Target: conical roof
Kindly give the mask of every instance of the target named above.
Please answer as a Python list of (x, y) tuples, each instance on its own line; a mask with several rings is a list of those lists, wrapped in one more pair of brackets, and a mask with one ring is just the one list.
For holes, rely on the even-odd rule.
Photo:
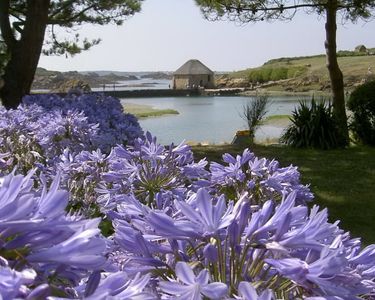
[(215, 73), (212, 71), (201, 62), (199, 60), (193, 59), (188, 61), (184, 64), (178, 69), (174, 72), (174, 75), (212, 75)]

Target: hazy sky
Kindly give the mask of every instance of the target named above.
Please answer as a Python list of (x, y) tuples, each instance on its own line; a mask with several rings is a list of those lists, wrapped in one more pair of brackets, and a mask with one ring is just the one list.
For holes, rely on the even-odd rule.
[[(218, 22), (209, 22), (203, 18), (199, 9), (192, 0), (146, 0), (143, 5), (141, 13), (137, 14), (120, 26), (82, 26), (78, 32), (83, 36), (94, 38), (101, 37), (103, 42), (89, 50), (72, 58), (58, 57), (41, 57), (39, 66), (52, 70), (66, 71), (71, 70), (106, 70), (129, 71), (174, 71), (187, 60), (192, 58), (200, 60), (213, 70), (218, 71), (230, 71), (259, 66), (269, 59), (281, 57), (320, 54), (324, 53), (324, 41), (325, 37), (324, 20), (316, 15), (307, 15), (301, 12), (290, 22), (275, 21), (271, 23), (261, 22), (254, 24), (240, 25), (226, 21)], [(354, 25), (350, 23), (338, 26), (338, 36), (337, 41), (338, 49), (352, 49), (359, 44), (363, 44), (369, 47), (375, 47), (375, 20), (367, 23), (360, 22)]]

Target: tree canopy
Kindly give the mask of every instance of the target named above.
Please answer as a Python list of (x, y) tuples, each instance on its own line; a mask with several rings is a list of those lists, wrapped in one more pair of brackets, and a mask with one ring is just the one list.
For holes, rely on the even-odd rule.
[(213, 20), (218, 20), (224, 18), (234, 21), (238, 21), (243, 23), (270, 20), (291, 20), (298, 10), (302, 9), (307, 13), (316, 13), (320, 15), (324, 14), (328, 7), (334, 7), (336, 11), (342, 12), (342, 17), (344, 21), (355, 21), (359, 18), (367, 19), (371, 17), (371, 10), (375, 8), (375, 0), (259, 0), (196, 0), (206, 18)]
[(99, 39), (90, 40), (86, 38), (81, 38), (77, 30), (77, 26), (87, 24), (95, 24), (99, 25), (110, 24), (120, 25), (129, 17), (140, 11), (143, 0), (23, 0), (0, 0), (0, 70), (3, 63), (3, 77), (5, 85), (0, 91), (0, 96), (7, 107), (16, 107), (24, 94), (29, 92), (41, 52), (46, 55), (74, 55), (99, 43)]
[[(90, 41), (85, 37), (79, 44), (80, 36), (74, 28), (78, 25), (89, 24), (95, 24), (100, 25), (111, 24), (122, 25), (125, 20), (130, 16), (140, 11), (142, 0), (81, 0), (77, 1), (71, 0), (51, 0), (48, 7), (48, 15), (46, 23), (46, 37), (44, 42), (43, 53), (47, 55), (56, 54), (67, 54), (74, 55), (84, 50), (88, 50), (91, 46), (95, 45), (99, 42), (98, 38)], [(30, 7), (34, 1), (16, 0), (2, 0), (0, 6), (1, 35), (3, 36), (3, 41), (8, 47), (19, 40), (24, 32), (24, 28), (28, 17), (34, 17), (30, 15)], [(70, 33), (71, 39), (60, 37), (57, 31), (61, 32), (61, 29), (65, 29), (67, 33)]]

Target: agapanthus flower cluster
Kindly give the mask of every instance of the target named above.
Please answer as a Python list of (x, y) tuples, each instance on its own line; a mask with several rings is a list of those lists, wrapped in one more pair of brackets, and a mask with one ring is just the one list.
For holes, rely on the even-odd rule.
[(23, 105), (30, 105), (35, 104), (49, 111), (60, 110), (63, 116), (68, 115), (71, 111), (82, 112), (87, 119), (88, 124), (98, 124), (98, 134), (92, 140), (95, 147), (100, 149), (105, 152), (109, 152), (112, 146), (119, 144), (123, 145), (128, 144), (132, 144), (133, 140), (142, 136), (143, 132), (135, 116), (129, 113), (125, 113), (119, 99), (97, 93), (82, 94), (76, 92), (70, 93), (63, 97), (56, 94), (50, 94), (28, 95), (23, 98)]
[(125, 147), (121, 146), (115, 147), (109, 157), (108, 172), (103, 173), (102, 189), (100, 191), (102, 194), (99, 198), (104, 202), (110, 205), (109, 209), (112, 209), (114, 204), (119, 202), (123, 202), (123, 197), (133, 196), (139, 201), (151, 207), (156, 207), (160, 208), (169, 205), (170, 201), (176, 198), (184, 198), (187, 193), (194, 191), (200, 186), (207, 185), (207, 178), (209, 178), (209, 173), (205, 168), (208, 162), (204, 159), (196, 163), (194, 162), (193, 155), (190, 146), (183, 143), (176, 146), (173, 144), (167, 147), (158, 144), (156, 138), (147, 132), (145, 139), (136, 139), (133, 147)]
[(59, 155), (63, 154), (67, 148), (71, 154), (76, 154), (82, 151), (95, 151), (110, 152), (112, 146), (118, 145), (132, 144), (134, 139), (141, 137), (143, 133), (134, 115), (124, 113), (119, 100), (114, 98), (100, 95), (80, 95), (70, 94), (63, 98), (54, 94), (50, 95), (35, 95), (25, 96), (23, 103), (16, 110), (7, 110), (0, 106), (0, 153), (10, 153), (11, 157), (7, 164), (1, 163), (0, 170), (11, 172), (16, 165), (24, 173), (34, 168), (42, 170), (49, 167), (53, 167)]
[[(311, 210), (304, 204), (312, 199), (312, 194), (307, 187), (300, 184), (296, 167), (280, 168), (277, 162), (258, 158), (247, 150), (240, 156), (234, 157), (227, 154), (223, 156), (229, 167), (214, 162), (207, 172), (205, 159), (195, 164), (190, 148), (183, 144), (167, 147), (158, 145), (156, 139), (148, 134), (145, 140), (136, 140), (134, 147), (116, 147), (107, 157), (96, 153), (83, 153), (88, 162), (87, 167), (94, 162), (96, 167), (90, 171), (92, 180), (99, 187), (91, 189), (100, 209), (112, 223), (114, 234), (110, 238), (112, 242), (108, 261), (118, 271), (123, 271), (133, 277), (139, 272), (150, 275), (152, 289), (146, 290), (157, 298), (184, 299), (271, 299), (282, 298), (295, 299), (313, 297), (348, 299), (362, 295), (371, 295), (374, 291), (374, 247), (370, 246), (362, 251), (360, 241), (352, 238), (335, 223), (328, 223), (327, 210), (321, 210), (315, 205)], [(235, 161), (241, 162), (236, 174), (243, 172), (243, 176), (235, 176)], [(80, 161), (77, 165), (84, 166), (85, 162)]]
[(190, 147), (182, 143), (176, 146), (172, 145), (166, 147), (157, 143), (156, 138), (147, 133), (144, 139), (139, 138), (134, 141), (132, 146), (125, 147), (121, 145), (116, 147), (108, 154), (102, 153), (100, 149), (93, 151), (83, 151), (75, 154), (66, 149), (53, 166), (46, 171), (51, 175), (58, 173), (62, 174), (62, 183), (71, 193), (70, 206), (78, 208), (87, 216), (98, 215), (99, 211), (104, 213), (115, 210), (117, 203), (123, 203), (123, 199), (133, 195), (137, 200), (147, 204), (151, 207), (166, 205), (175, 198), (184, 198), (186, 193), (197, 190), (201, 185), (208, 185), (209, 172), (205, 168), (207, 163), (204, 159), (195, 164)]
[[(59, 180), (58, 175), (48, 191), (45, 186), (39, 190), (33, 189), (32, 172), (25, 176), (11, 174), (1, 179), (0, 188), (0, 293), (4, 300), (20, 297), (35, 299), (35, 292), (44, 294), (53, 289), (57, 289), (67, 293), (70, 287), (77, 285), (82, 278), (90, 272), (101, 269), (105, 263), (106, 240), (101, 237), (98, 227), (100, 219), (85, 219), (76, 214), (70, 214), (65, 211), (68, 201), (68, 192), (59, 190)], [(64, 286), (60, 286), (59, 282), (65, 282)]]
[(276, 160), (269, 160), (265, 158), (260, 159), (247, 149), (245, 149), (242, 155), (233, 156), (229, 154), (223, 154), (223, 160), (226, 164), (225, 166), (215, 162), (211, 163), (210, 169), (211, 173), (211, 183), (220, 191), (234, 197), (238, 197), (246, 191), (251, 191), (251, 200), (253, 204), (259, 204), (265, 199), (271, 199), (280, 200), (285, 193), (297, 192), (296, 197), (297, 203), (305, 203), (312, 200), (313, 196), (308, 187), (300, 183), (300, 174), (296, 167), (292, 166), (281, 168)]
[(362, 295), (371, 295), (375, 292), (374, 271), (374, 244), (362, 250), (358, 239), (352, 239), (335, 224), (328, 223), (327, 210), (320, 211), (316, 205), (310, 211), (306, 206), (296, 204), (297, 191), (285, 195), (279, 204), (272, 200), (265, 201), (260, 207), (251, 206), (251, 197), (246, 193), (235, 203), (226, 201), (225, 196), (216, 197), (210, 195), (208, 189), (202, 188), (185, 200), (175, 200), (168, 209), (152, 209), (139, 203), (128, 204), (126, 209), (121, 210), (118, 219), (114, 220), (116, 253), (112, 259), (123, 269), (133, 273), (139, 270), (158, 275), (159, 283), (158, 291), (166, 298), (203, 299), (204, 296), (213, 299), (237, 298), (242, 299), (259, 299), (255, 298), (240, 298), (246, 294), (263, 295), (261, 299), (303, 299), (317, 295), (323, 299), (336, 296), (340, 299), (354, 299)]
[(223, 154), (223, 163), (195, 162), (191, 148), (184, 144), (163, 146), (148, 132), (144, 138), (135, 139), (132, 145), (119, 145), (106, 152), (94, 147), (84, 134), (91, 131), (93, 135), (100, 130), (78, 111), (48, 110), (58, 120), (70, 120), (65, 127), (76, 138), (64, 139), (58, 126), (49, 124), (46, 115), (36, 116), (46, 109), (31, 104), (16, 111), (3, 112), (0, 157), (0, 167), (4, 173), (16, 166), (9, 175), (0, 178), (0, 298), (5, 299), (231, 299), (307, 299), (312, 300), (375, 299), (375, 244), (363, 248), (359, 239), (352, 238), (335, 223), (328, 222), (328, 211), (315, 205), (310, 208), (305, 204), (314, 198), (308, 187), (300, 183), (300, 175), (296, 167), (281, 168), (276, 160), (259, 159), (247, 149), (240, 155)]
[(93, 139), (98, 135), (98, 125), (89, 123), (83, 114), (76, 111), (70, 111), (64, 115), (60, 110), (46, 111), (41, 107), (34, 104), (29, 106), (21, 106), (17, 109), (13, 110), (7, 110), (1, 107), (0, 110), (0, 153), (10, 153), (13, 163), (7, 165), (7, 171), (11, 171), (16, 164), (24, 173), (36, 167), (46, 166), (67, 148), (71, 149), (71, 151), (78, 152), (90, 147), (93, 148)]
[(63, 174), (64, 181), (71, 192), (75, 202), (88, 210), (98, 210), (97, 203), (102, 212), (115, 210), (118, 203), (125, 205), (129, 199), (133, 198), (153, 208), (169, 207), (175, 199), (184, 199), (203, 186), (209, 189), (211, 194), (219, 195), (225, 194), (228, 199), (233, 199), (240, 197), (244, 192), (251, 191), (250, 196), (252, 205), (258, 205), (267, 200), (272, 199), (279, 202), (284, 194), (296, 191), (296, 203), (305, 203), (311, 201), (313, 196), (308, 187), (300, 183), (297, 167), (279, 168), (278, 162), (274, 160), (258, 159), (254, 154), (247, 150), (236, 158), (228, 154), (223, 155), (224, 161), (229, 162), (229, 166), (214, 163), (208, 168), (206, 159), (194, 163), (193, 154), (190, 147), (182, 143), (176, 146), (172, 145), (166, 147), (158, 144), (156, 138), (147, 133), (144, 139), (136, 139), (132, 147), (116, 146), (108, 156), (98, 151), (89, 152), (85, 151), (73, 156), (68, 150), (60, 158), (61, 162), (55, 165), (59, 172)]
[[(30, 172), (27, 177), (11, 174), (1, 180), (0, 197), (1, 274), (0, 294), (8, 299), (19, 298), (32, 299), (36, 297), (65, 298), (109, 299), (116, 296), (120, 299), (340, 299), (372, 298), (375, 291), (375, 245), (361, 249), (360, 239), (353, 239), (336, 224), (328, 222), (327, 210), (320, 210), (316, 205), (309, 209), (305, 204), (296, 202), (298, 190), (289, 191), (289, 187), (284, 189), (281, 201), (264, 193), (264, 199), (256, 204), (252, 203), (252, 187), (229, 200), (225, 194), (213, 190), (205, 173), (201, 184), (185, 184), (184, 191), (172, 192), (173, 197), (163, 192), (150, 203), (148, 191), (132, 186), (138, 179), (127, 172), (130, 183), (122, 176), (125, 192), (109, 206), (100, 201), (96, 202), (111, 219), (114, 234), (106, 238), (101, 235), (98, 228), (100, 218), (87, 219), (76, 213), (66, 213), (68, 193), (58, 189), (59, 174), (48, 190), (45, 186), (39, 190), (33, 190)], [(160, 150), (152, 146), (155, 140), (151, 139), (128, 151), (132, 153), (145, 147), (148, 160), (182, 147)], [(184, 150), (173, 158), (174, 162), (189, 156), (189, 151)], [(97, 153), (91, 153), (99, 164), (103, 158)], [(196, 176), (192, 182), (197, 183), (200, 177)], [(153, 155), (148, 151), (151, 146)]]

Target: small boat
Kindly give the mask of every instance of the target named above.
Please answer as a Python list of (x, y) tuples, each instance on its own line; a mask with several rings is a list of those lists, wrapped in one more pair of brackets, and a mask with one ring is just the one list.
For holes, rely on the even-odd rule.
[(244, 144), (248, 144), (251, 142), (250, 137), (250, 131), (248, 130), (239, 130), (241, 131), (237, 131), (233, 139), (231, 144), (237, 145)]

